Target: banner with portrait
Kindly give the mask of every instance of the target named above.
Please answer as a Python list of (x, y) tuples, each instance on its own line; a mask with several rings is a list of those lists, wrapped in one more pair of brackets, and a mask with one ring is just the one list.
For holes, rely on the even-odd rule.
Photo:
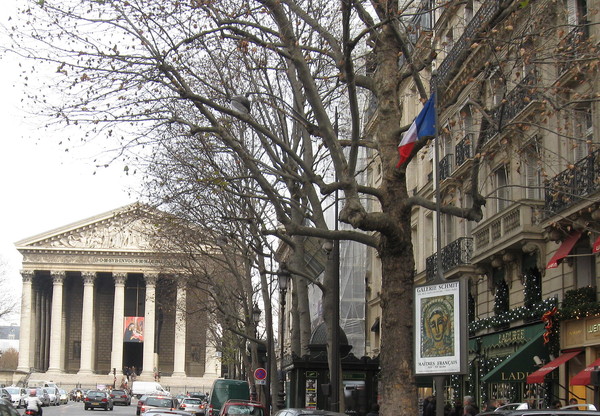
[(144, 317), (128, 316), (130, 317), (124, 317), (124, 337), (123, 342), (133, 342), (140, 343), (144, 341)]
[(467, 297), (463, 294), (466, 283), (458, 280), (441, 283), (419, 286), (415, 287), (415, 374), (420, 375), (453, 374), (463, 374), (466, 369), (466, 346), (467, 342), (466, 329), (466, 306), (460, 307)]

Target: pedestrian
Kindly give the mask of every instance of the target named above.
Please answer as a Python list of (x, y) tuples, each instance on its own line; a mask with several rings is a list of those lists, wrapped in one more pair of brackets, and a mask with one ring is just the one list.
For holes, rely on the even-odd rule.
[(434, 396), (429, 396), (424, 399), (423, 406), (423, 416), (436, 416), (436, 404)]
[(376, 403), (371, 406), (371, 410), (370, 411), (366, 416), (379, 416), (379, 405)]
[(465, 407), (469, 405), (473, 407), (476, 411), (476, 414), (479, 413), (479, 408), (476, 404), (473, 397), (471, 396), (464, 396), (463, 401), (463, 406)]
[(552, 409), (560, 409), (562, 406), (562, 404), (560, 400), (553, 400), (549, 408)]
[(486, 401), (483, 412), (484, 411), (488, 412), (490, 411), (494, 411), (496, 408), (495, 403), (496, 405), (496, 399), (491, 399), (487, 401)]
[[(572, 406), (578, 406), (578, 400), (576, 398), (572, 398), (570, 399), (569, 400), (569, 405)], [(579, 410), (579, 407), (575, 407), (570, 410)]]
[(464, 408), (463, 412), (464, 416), (475, 416), (479, 413), (479, 409), (476, 408), (476, 406), (470, 405), (465, 405)]
[(453, 407), (450, 411), (449, 416), (462, 416), (463, 414), (463, 407), (461, 402), (460, 399), (456, 399)]

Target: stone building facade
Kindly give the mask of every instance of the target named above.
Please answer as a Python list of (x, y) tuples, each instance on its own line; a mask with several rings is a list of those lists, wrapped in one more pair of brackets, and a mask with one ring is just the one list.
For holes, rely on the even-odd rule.
[(17, 248), (23, 256), (23, 278), (20, 349), (18, 371), (29, 374), (30, 379), (49, 379), (66, 384), (104, 384), (119, 383), (125, 367), (135, 367), (140, 380), (154, 380), (159, 373), (162, 385), (209, 387), (220, 371), (215, 348), (207, 340), (208, 316), (192, 305), (205, 301), (195, 291), (190, 295), (186, 276), (167, 265), (151, 240), (147, 222), (138, 214), (142, 206), (134, 204), (17, 242)]

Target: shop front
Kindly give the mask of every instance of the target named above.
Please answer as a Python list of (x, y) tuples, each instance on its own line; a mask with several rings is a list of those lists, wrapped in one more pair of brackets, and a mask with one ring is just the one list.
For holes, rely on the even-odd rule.
[(544, 344), (543, 335), (545, 331), (543, 324), (538, 323), (470, 339), (470, 360), (471, 364), (469, 393), (477, 397), (482, 405), (488, 400), (499, 399), (505, 402), (521, 402), (533, 397), (540, 403), (540, 392), (527, 383), (527, 377), (538, 369), (539, 363), (549, 362), (549, 355)]
[(566, 399), (575, 398), (581, 403), (594, 403), (594, 392), (591, 377), (591, 372), (598, 366), (600, 366), (600, 316), (596, 316), (564, 321), (561, 326), (561, 346), (563, 351), (568, 350), (581, 350), (577, 360), (571, 360), (568, 365), (560, 372), (561, 378), (564, 382), (565, 389), (564, 396)]

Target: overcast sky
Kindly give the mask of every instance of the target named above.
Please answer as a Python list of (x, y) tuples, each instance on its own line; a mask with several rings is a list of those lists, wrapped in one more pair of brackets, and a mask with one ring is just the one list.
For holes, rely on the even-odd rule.
[[(92, 160), (101, 150), (97, 148), (84, 147), (66, 152), (57, 145), (60, 140), (60, 133), (49, 133), (39, 128), (39, 121), (28, 115), (27, 107), (23, 107), (19, 76), (19, 60), (15, 55), (5, 52), (0, 47), (0, 89), (2, 96), (0, 103), (0, 263), (9, 261), (7, 278), (16, 296), (20, 291), (20, 277), (19, 272), (21, 259), (14, 245), (16, 241), (135, 202), (135, 196), (129, 196), (129, 192), (135, 183), (135, 178), (126, 177), (121, 164), (97, 171)], [(2, 5), (4, 10), (0, 15), (0, 23), (6, 25), (8, 16), (15, 14), (17, 0), (3, 0)], [(0, 46), (8, 41), (0, 34)]]

